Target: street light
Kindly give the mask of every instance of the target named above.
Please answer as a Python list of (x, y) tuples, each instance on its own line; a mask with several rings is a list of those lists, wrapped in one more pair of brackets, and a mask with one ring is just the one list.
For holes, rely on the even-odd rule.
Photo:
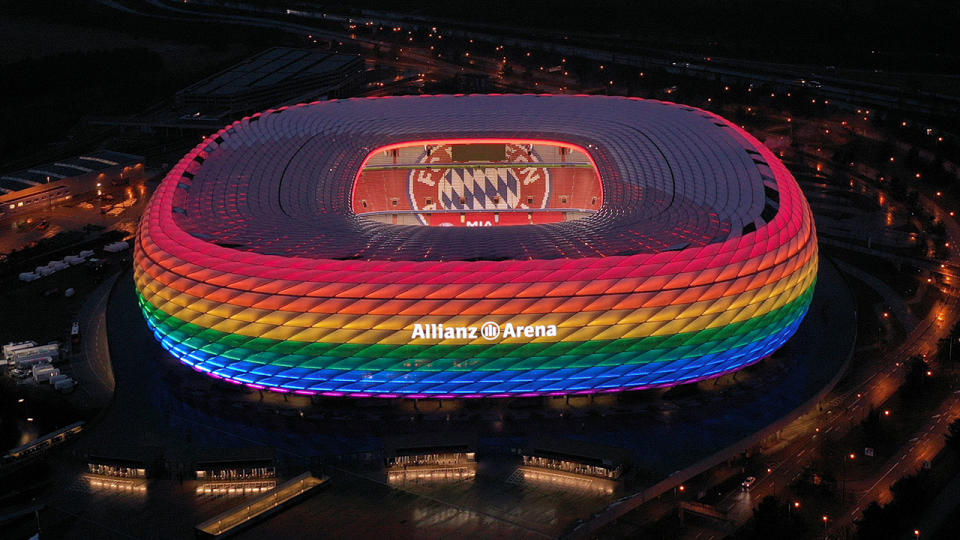
[(850, 453), (842, 459), (842, 476), (841, 499), (840, 504), (841, 510), (845, 503), (845, 494), (846, 472), (845, 473), (847, 456), (851, 461), (855, 459), (856, 455), (855, 453)]
[(18, 400), (18, 404), (22, 404), (23, 406), (23, 412), (26, 417), (27, 415), (27, 421), (29, 422), (33, 422), (33, 417), (29, 417), (29, 407), (25, 400), (25, 398), (19, 398)]
[(822, 519), (824, 526), (824, 537), (826, 540), (827, 536), (827, 532), (828, 516), (823, 514)]

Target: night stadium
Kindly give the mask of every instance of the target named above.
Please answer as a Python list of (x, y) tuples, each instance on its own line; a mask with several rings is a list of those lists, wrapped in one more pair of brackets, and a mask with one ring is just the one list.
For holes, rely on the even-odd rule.
[(258, 389), (333, 396), (462, 398), (579, 394), (672, 386), (721, 376), (757, 362), (773, 353), (794, 334), (810, 304), (817, 275), (817, 247), (811, 211), (792, 175), (770, 151), (739, 127), (708, 111), (671, 103), (618, 97), (550, 95), (457, 95), (335, 100), (276, 109), (244, 118), (208, 137), (169, 172), (143, 216), (136, 241), (135, 277), (142, 313), (161, 345), (180, 361), (212, 377)]

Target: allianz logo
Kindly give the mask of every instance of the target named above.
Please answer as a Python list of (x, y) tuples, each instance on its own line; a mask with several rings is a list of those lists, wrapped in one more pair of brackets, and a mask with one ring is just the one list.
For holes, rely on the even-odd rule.
[(553, 337), (557, 336), (557, 325), (515, 325), (509, 322), (501, 325), (492, 321), (487, 321), (478, 326), (449, 326), (441, 324), (414, 324), (412, 339), (475, 339), (482, 338), (488, 341), (511, 338), (526, 338)]

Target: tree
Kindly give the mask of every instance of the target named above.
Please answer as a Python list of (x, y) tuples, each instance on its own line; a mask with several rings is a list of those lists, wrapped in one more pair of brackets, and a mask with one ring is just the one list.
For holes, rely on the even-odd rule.
[(916, 355), (909, 360), (909, 365), (905, 380), (901, 387), (902, 397), (906, 399), (914, 399), (922, 395), (923, 388), (927, 382), (929, 366), (922, 356)]
[(895, 523), (891, 512), (890, 512), (876, 501), (872, 501), (863, 512), (863, 518), (856, 522), (857, 532), (857, 538), (860, 540), (884, 540), (890, 538), (891, 532), (895, 530)]
[(863, 431), (864, 439), (865, 446), (877, 446), (883, 436), (883, 426), (881, 420), (881, 412), (872, 405), (866, 417), (861, 423), (861, 427)]
[(907, 154), (905, 158), (905, 166), (910, 169), (914, 170), (918, 169), (921, 165), (921, 161), (919, 151), (916, 146), (911, 146), (911, 148)]
[(802, 523), (796, 515), (791, 514), (786, 503), (774, 496), (766, 496), (754, 510), (754, 524), (753, 537), (760, 539), (776, 538), (780, 540), (788, 540), (802, 537), (803, 530)]
[(948, 433), (945, 435), (948, 447), (957, 452), (960, 452), (960, 418), (957, 418), (950, 423), (948, 429)]
[(899, 479), (889, 488), (894, 497), (892, 502), (888, 504), (886, 508), (893, 512), (900, 530), (904, 531), (911, 527), (922, 513), (928, 498), (923, 474), (913, 474)]

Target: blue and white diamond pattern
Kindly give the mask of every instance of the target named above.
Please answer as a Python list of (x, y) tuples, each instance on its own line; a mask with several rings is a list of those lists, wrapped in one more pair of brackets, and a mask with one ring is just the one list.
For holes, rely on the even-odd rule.
[(438, 187), (440, 200), (443, 208), (456, 209), (468, 209), (472, 210), (516, 208), (520, 199), (521, 184), (514, 169), (504, 168), (465, 168), (463, 169), (448, 169)]

